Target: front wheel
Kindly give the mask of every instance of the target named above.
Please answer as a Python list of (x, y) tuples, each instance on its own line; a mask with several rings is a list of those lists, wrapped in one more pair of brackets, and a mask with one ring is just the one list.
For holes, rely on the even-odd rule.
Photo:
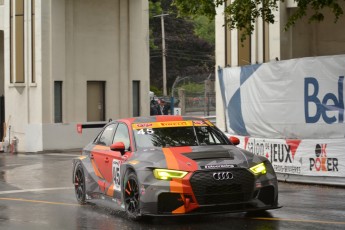
[(81, 164), (79, 162), (76, 166), (74, 176), (74, 180), (75, 192), (76, 198), (79, 204), (85, 204), (86, 202), (86, 192), (85, 177), (83, 168)]
[(125, 209), (127, 214), (129, 218), (134, 220), (138, 220), (141, 218), (140, 213), (140, 196), (139, 191), (140, 191), (139, 187), (139, 183), (136, 174), (133, 172), (131, 172), (126, 176), (125, 181), (125, 188), (124, 195)]

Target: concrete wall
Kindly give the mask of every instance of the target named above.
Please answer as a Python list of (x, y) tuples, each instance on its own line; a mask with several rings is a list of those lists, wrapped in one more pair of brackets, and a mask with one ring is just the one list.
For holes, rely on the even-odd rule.
[[(149, 8), (148, 1), (142, 0), (130, 0), (129, 3), (129, 45), (129, 73), (131, 81), (136, 80), (140, 80), (141, 84), (140, 87), (140, 111), (142, 115), (148, 116), (150, 113), (150, 106), (149, 95), (150, 89), (149, 70), (150, 66), (149, 51), (149, 22), (148, 18)], [(130, 87), (130, 97), (132, 102), (132, 87)], [(130, 105), (130, 111), (131, 117), (133, 112), (131, 104)]]
[[(345, 53), (345, 32), (344, 28), (345, 22), (345, 16), (342, 16), (336, 24), (333, 22), (334, 18), (333, 13), (329, 11), (325, 12), (325, 20), (320, 23), (308, 23), (307, 17), (297, 22), (295, 26), (284, 32), (284, 30), (288, 17), (296, 10), (297, 4), (292, 0), (280, 2), (278, 11), (273, 12), (275, 16), (275, 23), (269, 25), (269, 61), (273, 61), (277, 58), (281, 60), (304, 57), (343, 54)], [(225, 67), (226, 63), (225, 57), (230, 57), (230, 66), (238, 66), (238, 48), (237, 31), (233, 30), (227, 33), (225, 31), (223, 10), (224, 12), (224, 5), (217, 8), (216, 25), (216, 68), (221, 67)], [(255, 30), (251, 37), (251, 64), (259, 63), (263, 63), (262, 20), (259, 19), (254, 25)], [(216, 82), (216, 98), (217, 106), (216, 110), (217, 118), (217, 124), (223, 131), (225, 128), (224, 109), (220, 91), (219, 84)], [(231, 38), (231, 43), (230, 48), (226, 46), (225, 37)], [(340, 2), (344, 10), (345, 8), (345, 2)]]
[[(65, 123), (63, 124), (32, 124), (27, 126), (26, 133), (27, 139), (26, 137), (27, 147), (26, 152), (38, 152), (44, 150), (54, 150), (73, 149), (77, 149), (82, 147), (94, 140), (98, 133), (100, 132), (101, 128), (95, 128), (83, 129), (81, 134), (77, 132), (77, 123)], [(22, 140), (19, 140), (19, 144), (21, 144)]]
[(225, 38), (226, 30), (224, 26), (224, 15), (223, 17), (224, 6), (221, 6), (216, 9), (217, 10), (217, 14), (215, 20), (215, 37), (216, 49), (215, 54), (216, 66), (216, 70), (215, 77), (216, 75), (215, 89), (217, 93), (216, 94), (216, 121), (217, 125), (220, 129), (224, 131), (226, 130), (225, 119), (224, 107), (223, 102), (220, 91), (220, 86), (218, 80), (218, 67), (224, 68), (225, 64), (226, 51), (225, 44)]
[(4, 95), (4, 32), (0, 30), (0, 96)]
[[(305, 57), (344, 54), (345, 52), (345, 32), (344, 27), (345, 21), (345, 17), (343, 16), (339, 19), (337, 23), (334, 23), (334, 17), (332, 12), (328, 11), (325, 11), (325, 20), (319, 23), (315, 22), (309, 23), (307, 17), (311, 15), (311, 11), (301, 20), (297, 22), (295, 26), (291, 28), (286, 32), (281, 32), (285, 35), (281, 40), (281, 47), (282, 51), (281, 53), (282, 59), (287, 59)], [(287, 20), (287, 17), (297, 10), (295, 8), (283, 7), (285, 8), (281, 8), (281, 27), (283, 28)], [(345, 2), (340, 2), (343, 8), (345, 8)]]
[[(95, 130), (91, 131), (82, 138), (75, 132), (76, 123), (85, 123), (87, 119), (87, 81), (105, 81), (106, 120), (132, 116), (132, 80), (140, 81), (141, 115), (149, 115), (149, 65), (148, 0), (104, 0), (100, 1), (92, 0), (36, 0), (35, 19), (35, 60), (31, 60), (31, 18), (29, 13), (25, 21), (25, 61), (26, 65), (25, 74), (25, 83), (17, 84), (9, 84), (10, 72), (6, 67), (5, 78), (6, 118), (11, 126), (11, 137), (16, 136), (19, 140), (18, 150), (33, 152), (54, 149), (74, 148), (81, 147), (95, 136)], [(59, 124), (54, 124), (54, 81), (63, 81), (63, 122)], [(9, 37), (10, 33), (8, 25), (4, 35), (5, 49), (5, 66), (9, 66)], [(36, 69), (36, 82), (31, 82), (31, 61), (33, 61)], [(4, 24), (9, 25), (9, 9), (8, 1), (4, 11), (5, 17)], [(25, 1), (26, 12), (30, 12), (30, 1)]]
[[(28, 111), (28, 95), (29, 91), (28, 83), (26, 79), (25, 80), (26, 83), (10, 83), (10, 35), (9, 16), (10, 18), (8, 0), (4, 6), (4, 36), (5, 52), (4, 56), (5, 70), (4, 84), (5, 98), (5, 120), (7, 123), (7, 127), (11, 126), (11, 133), (7, 132), (6, 140), (10, 135), (12, 140), (14, 136), (21, 140), (24, 140), (25, 144), (25, 127), (28, 122), (29, 115)], [(25, 55), (24, 60), (26, 64), (28, 61), (28, 55)], [(27, 8), (27, 2), (25, 1), (25, 8)], [(15, 69), (13, 72), (14, 76), (16, 75)], [(24, 72), (27, 73), (28, 69), (25, 69)], [(27, 53), (27, 49), (23, 52)], [(30, 23), (27, 20), (26, 23)], [(27, 18), (23, 19), (26, 20)]]
[(0, 30), (4, 30), (4, 6), (2, 5), (0, 5)]
[(4, 95), (4, 7), (3, 3), (4, 4), (3, 0), (0, 0), (0, 96), (3, 95)]

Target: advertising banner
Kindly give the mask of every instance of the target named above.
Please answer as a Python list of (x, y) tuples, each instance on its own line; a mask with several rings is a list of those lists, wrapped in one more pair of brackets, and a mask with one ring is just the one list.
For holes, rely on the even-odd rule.
[(225, 110), (226, 124), (229, 133), (245, 136), (278, 139), (345, 139), (344, 106), (344, 86), (345, 64), (345, 55), (337, 55), (296, 59), (239, 67), (224, 68), (219, 71), (218, 77)]
[(307, 139), (303, 140), (295, 139), (272, 139), (256, 138), (237, 136), (241, 140), (239, 147), (258, 155), (263, 156), (269, 159), (277, 173), (301, 175), (306, 176), (318, 176), (341, 177), (345, 177), (345, 156), (344, 152), (345, 148), (345, 139)]

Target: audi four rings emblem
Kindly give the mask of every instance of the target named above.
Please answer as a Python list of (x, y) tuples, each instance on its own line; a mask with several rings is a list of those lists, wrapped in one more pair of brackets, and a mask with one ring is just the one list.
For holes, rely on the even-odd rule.
[(226, 180), (233, 179), (233, 174), (229, 172), (217, 172), (213, 173), (213, 178), (216, 180)]

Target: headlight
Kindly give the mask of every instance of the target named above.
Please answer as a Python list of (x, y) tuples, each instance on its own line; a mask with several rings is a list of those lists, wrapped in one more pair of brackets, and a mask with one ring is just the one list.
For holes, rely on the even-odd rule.
[(154, 168), (153, 173), (156, 179), (165, 180), (170, 180), (174, 178), (182, 178), (189, 172), (173, 170), (163, 169), (155, 169)]
[(260, 164), (254, 166), (249, 169), (256, 175), (262, 174), (266, 174), (266, 167), (264, 163), (260, 163)]

